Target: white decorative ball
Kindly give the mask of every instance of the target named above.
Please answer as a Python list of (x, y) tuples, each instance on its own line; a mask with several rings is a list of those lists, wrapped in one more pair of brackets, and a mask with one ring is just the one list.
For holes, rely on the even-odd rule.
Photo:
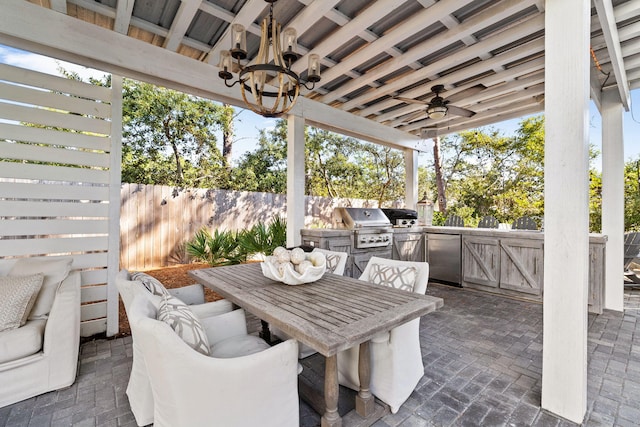
[(286, 250), (284, 251), (282, 253), (282, 251), (275, 255), (277, 261), (281, 263), (289, 263), (290, 261), (290, 252)]
[(318, 267), (316, 266), (321, 266), (325, 264), (326, 262), (326, 258), (324, 254), (320, 252), (313, 252), (309, 254), (308, 253), (308, 258), (312, 265)]
[(313, 267), (313, 265), (310, 261), (306, 260), (304, 260), (295, 266), (298, 273), (303, 274), (311, 267)]
[(303, 249), (299, 248), (295, 248), (291, 250), (290, 255), (290, 259), (293, 264), (299, 264), (302, 262), (306, 259), (306, 255)]
[(278, 255), (284, 252), (287, 252), (287, 249), (281, 246), (277, 246), (273, 251), (273, 255), (274, 257), (278, 257)]

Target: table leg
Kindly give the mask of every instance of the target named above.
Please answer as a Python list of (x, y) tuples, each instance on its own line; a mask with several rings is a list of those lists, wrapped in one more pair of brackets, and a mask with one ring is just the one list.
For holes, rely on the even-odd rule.
[(360, 344), (359, 351), (358, 371), (359, 375), (360, 389), (356, 398), (356, 412), (362, 417), (366, 418), (373, 414), (375, 410), (375, 400), (369, 388), (370, 386), (370, 376), (371, 372), (370, 365), (370, 352), (369, 341)]
[(338, 412), (338, 404), (339, 390), (337, 366), (337, 355), (333, 355), (325, 358), (325, 380), (324, 389), (326, 410), (321, 419), (321, 427), (342, 427), (342, 420)]
[(263, 320), (261, 320), (261, 324), (262, 328), (261, 332), (259, 334), (260, 338), (261, 338), (268, 343), (271, 344), (271, 336), (270, 332), (269, 323)]

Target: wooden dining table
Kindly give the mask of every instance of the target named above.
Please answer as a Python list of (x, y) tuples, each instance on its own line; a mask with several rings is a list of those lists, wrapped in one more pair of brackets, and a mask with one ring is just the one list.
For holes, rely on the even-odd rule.
[(319, 280), (309, 283), (293, 286), (272, 280), (262, 274), (260, 263), (251, 263), (230, 266), (193, 270), (189, 272), (196, 280), (235, 304), (281, 330), (290, 336), (316, 350), (325, 357), (324, 398), (321, 425), (335, 427), (342, 425), (342, 419), (338, 411), (339, 390), (337, 364), (337, 353), (356, 345), (360, 345), (359, 362), (359, 374), (361, 387), (356, 397), (355, 409), (359, 417), (370, 422), (377, 412), (375, 400), (369, 389), (370, 373), (369, 340), (377, 334), (391, 329), (440, 308), (444, 304), (442, 299), (373, 284), (348, 277), (326, 273)]

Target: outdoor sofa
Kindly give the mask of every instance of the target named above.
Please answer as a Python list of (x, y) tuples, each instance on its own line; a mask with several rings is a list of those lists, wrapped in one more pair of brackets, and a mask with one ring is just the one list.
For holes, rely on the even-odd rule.
[[(71, 386), (76, 379), (80, 334), (80, 272), (69, 272), (73, 259), (66, 257), (19, 258), (10, 268), (8, 275), (0, 277), (0, 315), (6, 328), (0, 332), (0, 408), (47, 392)], [(22, 313), (24, 324), (20, 320), (12, 326), (7, 326), (8, 316), (15, 314), (17, 309)], [(23, 306), (25, 296), (32, 301)], [(33, 291), (30, 296), (24, 294)]]

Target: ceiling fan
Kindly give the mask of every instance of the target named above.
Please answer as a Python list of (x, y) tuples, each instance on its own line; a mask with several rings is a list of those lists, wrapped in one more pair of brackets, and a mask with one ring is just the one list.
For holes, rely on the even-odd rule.
[[(428, 105), (426, 112), (429, 119), (439, 119), (445, 117), (445, 115), (450, 114), (465, 117), (473, 117), (476, 113), (470, 110), (452, 105), (450, 105), (450, 101), (443, 98), (439, 95), (444, 91), (444, 85), (436, 85), (431, 88), (432, 93), (436, 95), (431, 100), (427, 101), (420, 100), (396, 96), (395, 99), (408, 103)], [(425, 113), (421, 111), (405, 119), (406, 123), (416, 119)], [(480, 86), (477, 90), (481, 90)]]

